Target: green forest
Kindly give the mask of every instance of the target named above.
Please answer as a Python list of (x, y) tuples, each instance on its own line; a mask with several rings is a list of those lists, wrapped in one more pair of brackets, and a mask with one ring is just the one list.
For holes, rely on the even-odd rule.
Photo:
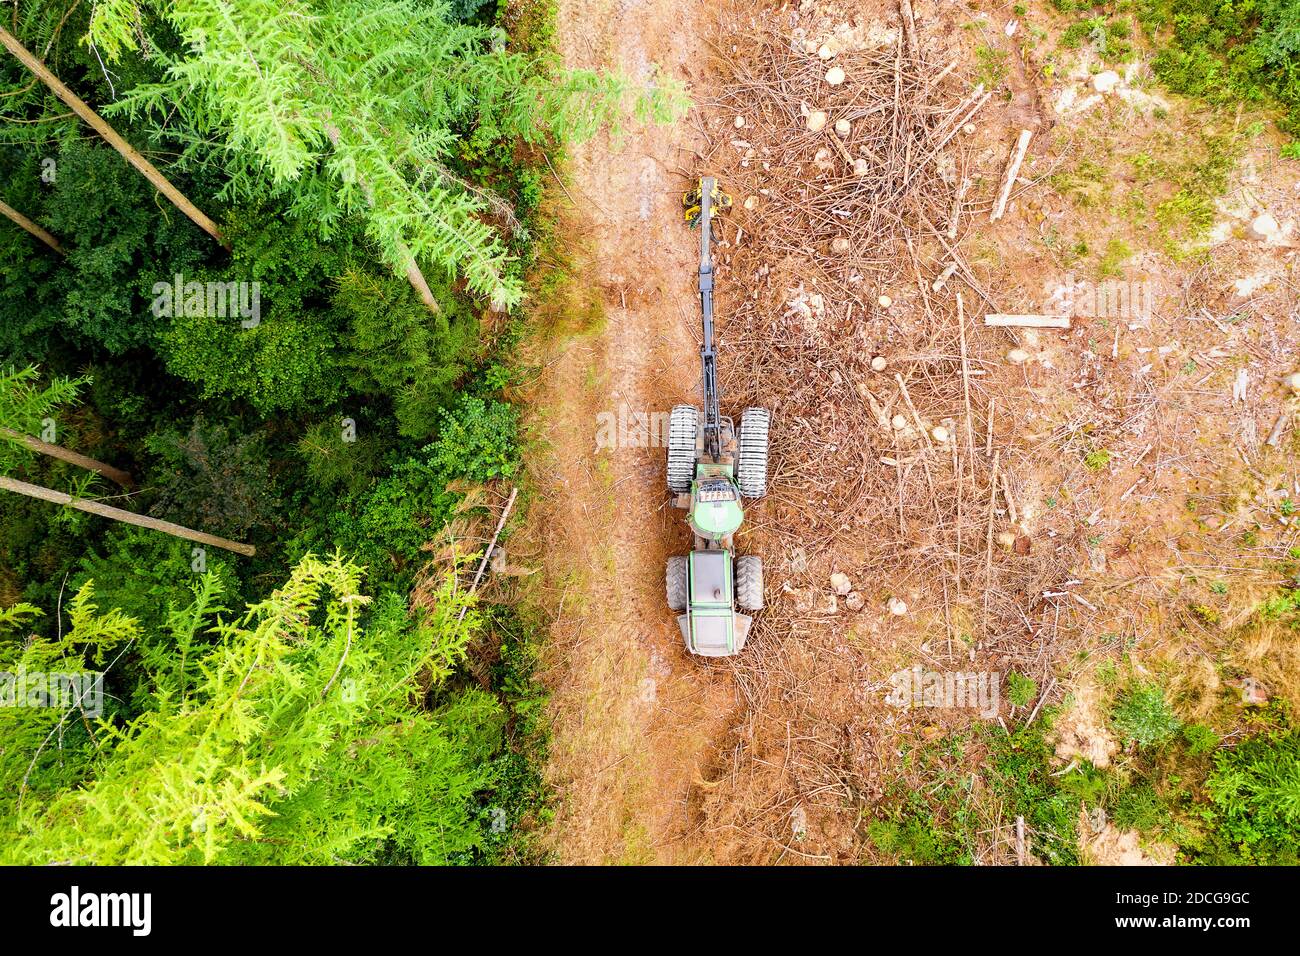
[[(0, 672), (103, 675), (102, 714), (83, 707), (0, 707), (0, 863), (472, 863), (533, 860), (528, 832), (546, 813), (537, 767), (544, 748), (532, 622), (515, 608), (477, 602), (467, 585), (484, 546), (446, 562), (430, 558), (452, 521), (476, 517), (491, 530), (518, 467), (522, 433), (508, 390), (521, 373), (514, 352), (530, 278), (553, 235), (545, 197), (567, 143), (675, 110), (674, 93), (634, 88), (620, 77), (563, 70), (553, 50), (553, 12), (543, 0), (503, 8), (481, 0), (37, 0), (4, 10), (0, 63), (0, 525)], [(50, 492), (213, 536), (213, 546), (115, 516), (52, 503)]]

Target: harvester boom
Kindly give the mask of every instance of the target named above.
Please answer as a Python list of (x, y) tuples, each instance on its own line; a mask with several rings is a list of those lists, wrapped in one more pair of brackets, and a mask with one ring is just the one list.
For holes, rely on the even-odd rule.
[(713, 274), (710, 245), (711, 241), (712, 197), (715, 186), (715, 177), (705, 177), (701, 183), (701, 191), (699, 291), (702, 311), (703, 333), (701, 352), (704, 414), (703, 433), (705, 454), (715, 463), (719, 461), (721, 452), (721, 433), (720, 400), (717, 387), (716, 358), (713, 341)]

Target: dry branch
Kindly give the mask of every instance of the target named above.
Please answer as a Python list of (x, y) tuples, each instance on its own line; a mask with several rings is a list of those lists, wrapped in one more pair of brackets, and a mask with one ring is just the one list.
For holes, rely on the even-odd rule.
[(990, 221), (996, 222), (1003, 216), (1011, 191), (1023, 162), (1032, 133), (1030, 130), (1022, 130), (1007, 167), (1001, 191), (990, 215)]
[[(518, 493), (518, 488), (514, 487), (503, 510), (492, 538), (479, 564), (468, 593), (472, 596), (476, 591), (480, 581), (501, 533), (512, 509)], [(469, 605), (464, 605), (457, 618), (458, 622), (464, 618)]]

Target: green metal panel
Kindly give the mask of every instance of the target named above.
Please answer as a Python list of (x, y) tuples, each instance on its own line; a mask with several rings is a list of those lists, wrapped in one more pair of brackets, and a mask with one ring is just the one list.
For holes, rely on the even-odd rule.
[(696, 653), (713, 651), (729, 655), (735, 652), (734, 613), (728, 608), (692, 609), (690, 616), (690, 628), (692, 648)]
[(696, 501), (691, 514), (691, 525), (701, 536), (717, 541), (735, 532), (743, 522), (743, 510), (738, 502), (704, 502)]
[(718, 542), (735, 532), (743, 522), (743, 509), (739, 489), (731, 475), (730, 466), (699, 465), (697, 477), (692, 486), (690, 523), (694, 531), (701, 536)]
[(728, 551), (695, 551), (689, 557), (689, 601), (692, 611), (708, 608), (725, 608), (728, 614), (732, 611), (734, 591), (732, 556)]

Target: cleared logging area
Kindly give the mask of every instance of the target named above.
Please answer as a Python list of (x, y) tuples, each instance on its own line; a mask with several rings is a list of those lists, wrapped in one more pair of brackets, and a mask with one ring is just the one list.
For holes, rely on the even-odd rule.
[[(883, 705), (893, 670), (921, 662), (940, 670), (1021, 671), (1051, 692), (1048, 664), (1090, 603), (1075, 593), (1071, 570), (1084, 550), (1076, 534), (1033, 540), (1008, 530), (1018, 517), (1022, 452), (1002, 439), (1021, 430), (1022, 405), (993, 398), (999, 378), (1018, 388), (1019, 371), (1004, 361), (1008, 333), (982, 329), (982, 314), (1001, 311), (968, 265), (961, 246), (975, 223), (986, 223), (1002, 183), (975, 178), (965, 130), (990, 100), (941, 36), (919, 42), (905, 3), (901, 29), (764, 13), (739, 3), (720, 13), (714, 64), (721, 98), (704, 106), (706, 143), (697, 172), (715, 172), (736, 199), (720, 259), (722, 388), (728, 406), (762, 404), (774, 410), (772, 463), (768, 500), (751, 512), (746, 550), (762, 553), (768, 572), (768, 609), (759, 617), (753, 652), (730, 664), (746, 701), (734, 738), (705, 779), (699, 826), (721, 861), (854, 860), (860, 811), (880, 795), (879, 768), (896, 758), (894, 736), (919, 718)], [(1014, 855), (1012, 830), (990, 839), (991, 853)]]

